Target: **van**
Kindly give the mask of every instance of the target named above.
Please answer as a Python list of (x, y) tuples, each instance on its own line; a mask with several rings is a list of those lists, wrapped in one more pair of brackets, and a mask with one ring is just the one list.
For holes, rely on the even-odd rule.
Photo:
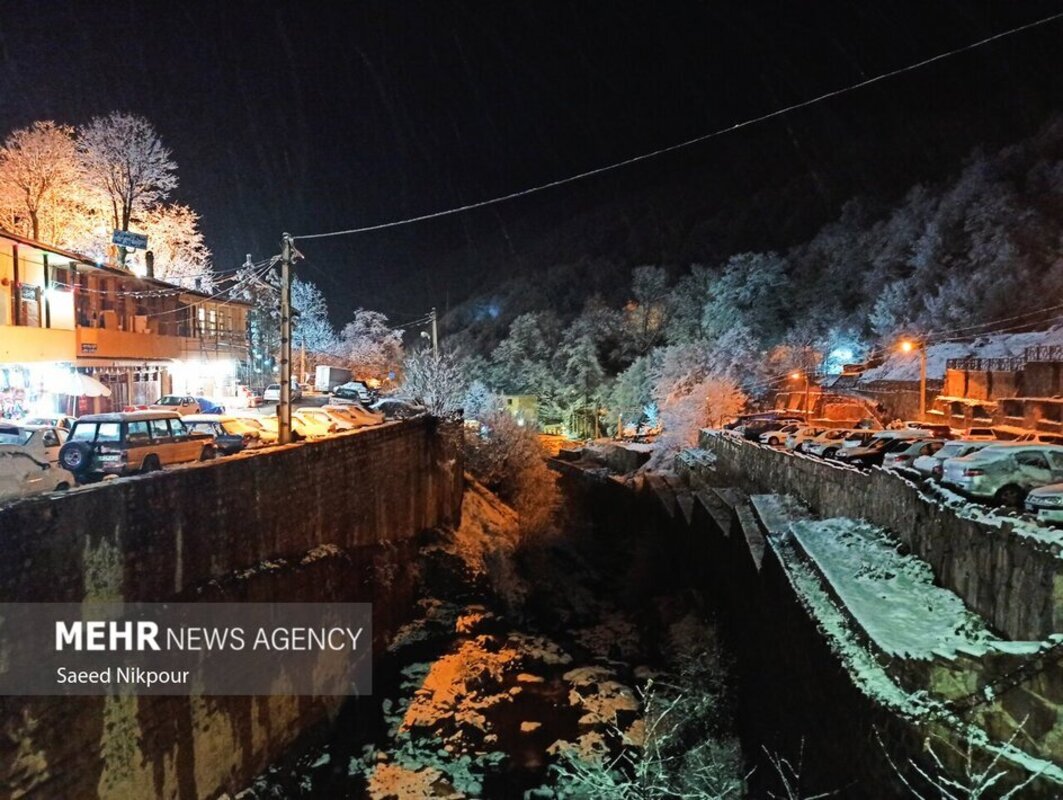
[(189, 430), (179, 415), (171, 411), (150, 411), (141, 411), (85, 415), (75, 422), (67, 441), (59, 451), (59, 465), (75, 474), (80, 482), (95, 480), (107, 475), (124, 475), (153, 472), (167, 465), (212, 459), (217, 455), (213, 437)]

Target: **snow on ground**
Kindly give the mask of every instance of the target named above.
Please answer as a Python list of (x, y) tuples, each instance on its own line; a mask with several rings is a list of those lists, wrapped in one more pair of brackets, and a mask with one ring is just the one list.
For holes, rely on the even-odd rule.
[(982, 619), (967, 610), (960, 598), (951, 591), (934, 585), (932, 572), (928, 564), (914, 556), (898, 554), (895, 544), (884, 531), (864, 522), (841, 518), (795, 521), (789, 526), (792, 534), (861, 626), (886, 654), (907, 658), (928, 659), (937, 654), (952, 658), (961, 647), (965, 650), (980, 649), (997, 640), (987, 629)]

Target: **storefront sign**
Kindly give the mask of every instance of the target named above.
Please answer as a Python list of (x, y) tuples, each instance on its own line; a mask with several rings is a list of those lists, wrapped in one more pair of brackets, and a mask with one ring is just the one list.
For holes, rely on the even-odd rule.
[(38, 297), (39, 287), (28, 284), (19, 284), (19, 296), (22, 301), (35, 302)]
[(97, 352), (97, 343), (82, 342), (80, 348), (82, 353), (93, 353)]
[(114, 230), (112, 238), (113, 243), (124, 247), (136, 249), (147, 249), (147, 235), (126, 231), (118, 230)]

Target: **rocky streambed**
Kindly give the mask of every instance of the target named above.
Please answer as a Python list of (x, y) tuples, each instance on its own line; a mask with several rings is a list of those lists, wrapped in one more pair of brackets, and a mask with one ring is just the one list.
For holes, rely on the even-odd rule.
[(400, 629), (377, 661), (374, 695), (349, 702), (324, 740), (302, 747), (236, 795), (239, 799), (294, 798), (625, 798), (665, 796), (698, 785), (710, 797), (743, 795), (740, 750), (731, 730), (725, 663), (697, 596), (678, 586), (656, 585), (644, 561), (655, 556), (588, 528), (572, 514), (562, 534), (521, 542), (513, 513), (475, 484), (466, 495), (462, 529), (442, 536), (423, 547), (423, 588), (414, 619)]

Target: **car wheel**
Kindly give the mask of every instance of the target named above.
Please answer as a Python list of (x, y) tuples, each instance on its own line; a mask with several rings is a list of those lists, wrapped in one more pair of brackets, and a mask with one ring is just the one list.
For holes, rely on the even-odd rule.
[(87, 470), (91, 460), (91, 446), (84, 442), (66, 442), (59, 452), (59, 461), (62, 467), (73, 473), (77, 474)]
[(776, 446), (780, 443), (777, 437), (770, 437), (768, 443), (768, 444), (772, 446)]
[(826, 448), (822, 454), (823, 458), (833, 458), (838, 452), (836, 448)]
[(161, 467), (158, 457), (155, 455), (149, 455), (144, 458), (141, 467), (141, 473), (145, 474), (158, 471)]
[(207, 445), (202, 448), (199, 460), (202, 462), (213, 460), (216, 458), (217, 452), (213, 446)]
[(1014, 507), (1021, 507), (1027, 492), (1017, 485), (1007, 485), (998, 490), (995, 496), (996, 501), (1003, 505)]
[(55, 488), (56, 491), (66, 491), (70, 489), (70, 484), (64, 481), (59, 483)]

